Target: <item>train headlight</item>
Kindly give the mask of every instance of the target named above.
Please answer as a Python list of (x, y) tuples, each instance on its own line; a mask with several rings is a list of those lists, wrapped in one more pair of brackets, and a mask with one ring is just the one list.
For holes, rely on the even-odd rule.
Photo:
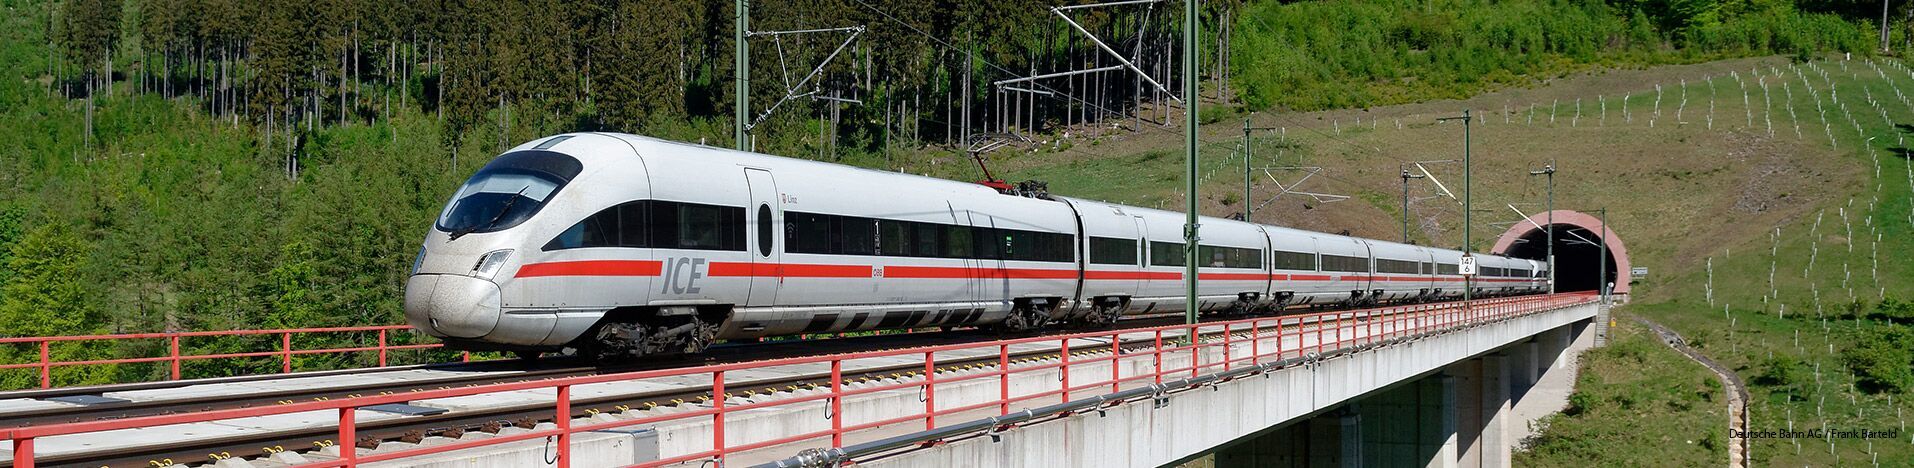
[(417, 275), (422, 265), (426, 253), (426, 249), (424, 245), (422, 245), (415, 257), (408, 275)]
[(513, 249), (503, 249), (490, 252), (482, 256), (471, 271), (472, 276), (488, 280), (492, 279), (501, 268), (513, 252)]

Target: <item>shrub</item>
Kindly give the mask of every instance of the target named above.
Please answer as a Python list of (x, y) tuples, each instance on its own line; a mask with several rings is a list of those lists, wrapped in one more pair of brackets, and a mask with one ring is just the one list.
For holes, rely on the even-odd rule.
[(1809, 369), (1797, 359), (1790, 356), (1776, 356), (1767, 359), (1759, 365), (1760, 371), (1751, 381), (1752, 384), (1770, 387), (1773, 393), (1788, 393), (1792, 395), (1801, 395), (1805, 384), (1810, 383)]
[(1854, 344), (1840, 351), (1842, 360), (1857, 377), (1858, 388), (1871, 393), (1898, 392), (1914, 390), (1914, 332), (1904, 326), (1872, 327), (1860, 332)]

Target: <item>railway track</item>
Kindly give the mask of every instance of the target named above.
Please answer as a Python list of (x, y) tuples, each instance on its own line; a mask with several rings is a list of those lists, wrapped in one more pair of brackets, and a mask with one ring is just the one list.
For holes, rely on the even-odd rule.
[[(474, 372), (467, 377), (318, 390), (207, 397), (202, 399), (163, 401), (36, 413), (21, 421), (42, 424), (245, 407), (299, 401), (577, 376), (748, 362), (781, 358), (890, 350), (997, 339), (1076, 333), (1082, 330), (1061, 329), (1012, 336), (979, 329), (806, 341), (721, 345), (702, 355), (615, 366), (585, 366), (572, 359), (549, 359), (533, 363), (509, 360), (442, 366)], [(38, 466), (143, 467), (269, 455), (275, 451), (308, 449), (338, 443), (336, 425), (324, 424), (298, 429), (157, 443), (118, 451), (39, 456)], [(549, 400), (465, 410), (449, 410), (436, 414), (358, 422), (355, 446), (370, 449), (389, 441), (417, 442), (429, 436), (457, 437), (472, 430), (495, 433), (508, 427), (530, 428), (554, 418)], [(575, 397), (572, 401), (572, 418), (587, 417), (596, 412), (620, 408), (673, 405), (711, 399), (709, 384), (603, 397)], [(830, 373), (809, 373), (789, 376), (724, 382), (729, 389), (777, 389), (829, 385)], [(875, 379), (923, 371), (921, 362), (844, 370), (844, 380)], [(1157, 316), (1121, 321), (1116, 330), (1181, 324), (1181, 316)], [(938, 368), (996, 364), (997, 355), (938, 361)], [(76, 388), (0, 394), (1, 399), (27, 394), (92, 394), (101, 388)], [(1011, 354), (1013, 359), (1039, 359), (1057, 356), (1056, 349)], [(1151, 346), (1150, 339), (1136, 339), (1118, 346), (1128, 349)], [(140, 388), (169, 388), (158, 384), (138, 384)], [(0, 460), (0, 467), (12, 466), (8, 461)], [(1222, 332), (1205, 332), (1207, 339)], [(1235, 319), (1215, 318), (1204, 322)], [(1298, 325), (1297, 332), (1309, 329)]]

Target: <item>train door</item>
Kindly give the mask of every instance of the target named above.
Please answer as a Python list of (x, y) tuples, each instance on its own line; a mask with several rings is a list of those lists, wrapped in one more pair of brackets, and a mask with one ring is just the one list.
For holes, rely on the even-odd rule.
[[(1151, 263), (1149, 258), (1150, 250), (1149, 246), (1151, 242), (1146, 220), (1141, 216), (1132, 216), (1136, 229), (1137, 248), (1136, 265), (1138, 271), (1133, 288), (1136, 297), (1153, 297), (1158, 295), (1152, 288), (1152, 275), (1148, 273)], [(1136, 307), (1144, 307), (1140, 305)]]
[(1367, 274), (1362, 276), (1363, 280), (1359, 284), (1359, 290), (1364, 291), (1370, 303), (1378, 302), (1384, 299), (1383, 282), (1377, 281), (1377, 276), (1379, 272), (1377, 257), (1373, 248), (1368, 241), (1357, 239), (1351, 241), (1360, 246), (1359, 252), (1367, 259)]
[(1275, 293), (1274, 272), (1271, 253), (1275, 247), (1271, 238), (1271, 233), (1261, 225), (1256, 225), (1257, 231), (1264, 241), (1264, 246), (1259, 252), (1259, 262), (1262, 266), (1261, 271), (1264, 277), (1261, 289), (1261, 298), (1266, 301), (1274, 298)]
[[(966, 267), (966, 282), (960, 299), (966, 302), (979, 300), (984, 276), (984, 256), (981, 252), (973, 252), (963, 259)], [(969, 249), (975, 249), (982, 244), (981, 239), (971, 238), (985, 232), (975, 228), (988, 223), (979, 221), (988, 215), (977, 214), (968, 210), (957, 211), (952, 207), (953, 220), (960, 226), (967, 226), (972, 228), (962, 241), (970, 243)]]
[(1125, 285), (1128, 291), (1132, 291), (1133, 297), (1142, 296), (1148, 280), (1148, 275), (1143, 273), (1148, 267), (1148, 261), (1147, 257), (1149, 240), (1144, 218), (1140, 216), (1132, 216), (1135, 227), (1134, 237), (1137, 241), (1136, 246), (1137, 250), (1135, 266), (1139, 274), (1134, 276), (1134, 283)]
[(1150, 285), (1150, 275), (1146, 275), (1145, 271), (1150, 265), (1150, 227), (1143, 222), (1143, 216), (1129, 216), (1129, 220), (1137, 223), (1137, 271), (1140, 275), (1135, 275), (1135, 283), (1126, 286), (1137, 296), (1147, 296), (1143, 293)]
[(980, 253), (976, 262), (978, 270), (975, 282), (975, 293), (978, 300), (987, 303), (994, 302), (994, 305), (986, 305), (994, 310), (1009, 311), (1013, 306), (1013, 297), (1008, 275), (1004, 273), (1004, 252), (1008, 249), (1006, 237), (995, 230), (996, 226), (994, 217), (983, 214), (974, 214), (972, 220), (978, 236), (988, 236), (983, 238), (988, 245), (980, 248), (989, 250)]
[(752, 168), (744, 168), (750, 192), (750, 206), (747, 210), (748, 240), (747, 244), (751, 254), (753, 270), (747, 305), (754, 307), (767, 307), (775, 304), (778, 290), (782, 281), (781, 275), (757, 273), (777, 271), (781, 260), (781, 254), (784, 249), (781, 198), (771, 173), (767, 170)]

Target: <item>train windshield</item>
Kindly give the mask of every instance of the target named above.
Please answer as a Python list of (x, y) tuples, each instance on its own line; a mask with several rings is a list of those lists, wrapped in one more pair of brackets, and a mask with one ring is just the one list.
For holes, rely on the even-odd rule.
[(478, 172), (460, 188), (437, 221), (437, 229), (450, 233), (453, 240), (466, 234), (492, 232), (511, 228), (530, 218), (567, 183), (581, 171), (581, 165), (576, 159), (560, 153), (534, 150), (508, 153), (499, 157)]

